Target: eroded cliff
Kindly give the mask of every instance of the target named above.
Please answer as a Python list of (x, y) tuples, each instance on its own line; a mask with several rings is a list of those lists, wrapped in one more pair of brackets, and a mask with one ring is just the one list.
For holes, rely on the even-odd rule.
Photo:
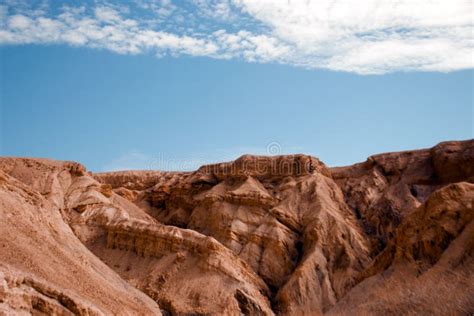
[(390, 312), (467, 313), (474, 311), (472, 268), (473, 241), (474, 141), (442, 143), (431, 149), (371, 156), (366, 162), (347, 167), (329, 168), (316, 158), (303, 155), (266, 157), (245, 155), (232, 162), (204, 166), (194, 172), (131, 171), (93, 174), (77, 163), (25, 158), (0, 158), (0, 243), (2, 247), (0, 271), (0, 312), (11, 313), (36, 311), (50, 314), (142, 314), (285, 315), (352, 314), (378, 314)]

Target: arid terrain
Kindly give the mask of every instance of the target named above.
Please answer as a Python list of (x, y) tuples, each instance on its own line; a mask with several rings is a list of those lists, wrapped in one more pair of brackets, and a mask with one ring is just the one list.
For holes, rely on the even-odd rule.
[(474, 309), (474, 140), (439, 143), (434, 148), (375, 155), (361, 163), (345, 167), (329, 168), (317, 158), (304, 155), (276, 156), (243, 156), (232, 162), (204, 166), (193, 172), (136, 171), (90, 173), (80, 163), (28, 158), (0, 158), (0, 315), (340, 315), (473, 315)]

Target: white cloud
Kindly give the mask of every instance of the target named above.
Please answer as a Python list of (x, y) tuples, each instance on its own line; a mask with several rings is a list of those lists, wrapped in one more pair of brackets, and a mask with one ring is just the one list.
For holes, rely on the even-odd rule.
[(272, 62), (312, 68), (321, 68), (365, 74), (399, 71), (439, 71), (444, 72), (472, 68), (474, 63), (473, 13), (474, 7), (472, 0), (317, 0), (312, 1), (272, 0), (214, 0), (210, 1), (194, 0), (186, 6), (181, 2), (174, 3), (169, 0), (136, 0), (128, 6), (117, 6), (102, 2), (74, 7), (57, 5), (55, 13), (43, 6), (32, 8), (27, 5), (6, 4), (0, 7), (0, 44), (54, 43), (105, 49), (124, 54), (136, 54), (150, 52), (158, 56), (169, 54), (175, 56), (183, 54), (225, 59), (241, 58), (251, 62)]
[(158, 15), (159, 18), (165, 18), (171, 15), (177, 8), (176, 6), (172, 4), (171, 0), (134, 0), (135, 4), (139, 7), (143, 9), (149, 10), (153, 12)]
[(231, 1), (227, 0), (193, 0), (194, 4), (198, 7), (198, 13), (206, 17), (212, 18), (214, 19), (228, 21), (233, 19), (236, 14), (233, 9)]
[(391, 1), (369, 0), (329, 0), (307, 1), (271, 0), (236, 0), (243, 10), (271, 28), (271, 34), (281, 41), (288, 43), (296, 49), (284, 56), (285, 62), (302, 65), (363, 73), (381, 73), (400, 70), (418, 70), (449, 71), (473, 67), (473, 2), (469, 0), (403, 0)]
[(22, 15), (13, 15), (9, 20), (9, 27), (13, 29), (26, 29), (30, 26), (32, 22), (29, 18)]

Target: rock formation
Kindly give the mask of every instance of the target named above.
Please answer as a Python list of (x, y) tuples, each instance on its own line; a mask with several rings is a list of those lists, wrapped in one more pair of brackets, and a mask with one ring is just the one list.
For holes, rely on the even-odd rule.
[(474, 312), (473, 246), (474, 240), (474, 141), (442, 143), (431, 149), (371, 156), (366, 162), (347, 167), (329, 168), (316, 158), (303, 155), (265, 157), (245, 155), (232, 162), (204, 166), (193, 172), (129, 171), (93, 174), (77, 163), (25, 158), (0, 158), (0, 314), (30, 313), (96, 315), (105, 314), (182, 315), (193, 314), (216, 315), (291, 315), (415, 313), (438, 314), (468, 314)]
[(464, 142), (449, 142), (441, 143), (431, 149), (382, 154), (369, 157), (365, 162), (347, 167), (331, 168), (333, 179), (338, 183), (344, 193), (346, 202), (354, 211), (371, 241), (376, 253), (385, 247), (388, 240), (394, 237), (394, 230), (406, 216), (428, 199), (433, 192), (449, 184), (463, 181), (474, 182), (474, 142), (469, 140)]
[(65, 210), (64, 199), (65, 190), (82, 171), (79, 164), (74, 164), (25, 159), (2, 159), (0, 163), (0, 253), (0, 314), (13, 315), (21, 314), (94, 315), (118, 314), (125, 309), (131, 313), (143, 313), (160, 315), (160, 309), (154, 301), (122, 279), (85, 247), (75, 235), (61, 213)]
[(334, 315), (375, 314), (391, 313), (395, 314), (470, 315), (474, 310), (474, 256), (474, 184), (463, 182), (449, 185), (435, 192), (419, 207), (404, 219), (402, 223), (394, 232), (395, 238), (390, 239), (386, 247), (358, 277), (359, 284), (354, 288), (329, 313)]

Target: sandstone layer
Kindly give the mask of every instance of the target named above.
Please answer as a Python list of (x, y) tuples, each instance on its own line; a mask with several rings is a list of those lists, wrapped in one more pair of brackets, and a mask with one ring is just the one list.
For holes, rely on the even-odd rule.
[(347, 167), (329, 168), (315, 157), (300, 155), (266, 157), (245, 155), (232, 162), (204, 166), (193, 172), (129, 171), (93, 174), (77, 163), (25, 158), (0, 158), (0, 314), (56, 314), (99, 315), (103, 314), (182, 315), (293, 315), (414, 313), (435, 314), (468, 314), (474, 312), (473, 246), (474, 242), (474, 140), (461, 142), (445, 142), (430, 149), (375, 155), (363, 163)]

